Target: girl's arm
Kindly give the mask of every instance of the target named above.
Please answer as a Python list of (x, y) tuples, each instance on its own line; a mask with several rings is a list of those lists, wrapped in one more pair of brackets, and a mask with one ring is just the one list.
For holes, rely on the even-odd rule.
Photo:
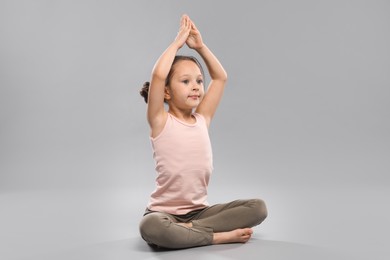
[(210, 75), (211, 79), (207, 92), (204, 97), (202, 101), (197, 108), (195, 112), (202, 114), (205, 118), (208, 125), (209, 125), (214, 115), (218, 105), (222, 97), (224, 89), (227, 79), (227, 74), (223, 67), (218, 60), (210, 50), (203, 42), (200, 33), (192, 21), (191, 24), (191, 31), (189, 36), (186, 42), (189, 47), (197, 51), (200, 55), (204, 61), (206, 65)]
[(148, 96), (147, 115), (147, 119), (152, 130), (152, 137), (154, 132), (159, 130), (155, 128), (162, 127), (165, 122), (166, 112), (164, 108), (165, 89), (165, 85), (166, 79), (170, 70), (172, 63), (177, 52), (185, 43), (187, 39), (191, 29), (191, 24), (189, 19), (186, 15), (181, 18), (181, 24), (180, 29), (176, 38), (163, 53), (156, 62), (152, 71), (151, 79)]

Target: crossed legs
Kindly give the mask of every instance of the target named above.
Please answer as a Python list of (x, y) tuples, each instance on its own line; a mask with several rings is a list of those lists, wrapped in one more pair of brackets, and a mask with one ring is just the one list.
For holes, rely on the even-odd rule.
[(180, 216), (159, 212), (153, 212), (144, 216), (140, 224), (140, 231), (141, 235), (146, 242), (162, 247), (169, 248), (184, 248), (225, 243), (247, 242), (250, 238), (253, 232), (251, 227), (258, 225), (267, 217), (267, 210), (264, 201), (256, 199), (250, 200), (238, 200), (223, 204), (218, 204), (204, 209), (189, 219), (185, 219)]

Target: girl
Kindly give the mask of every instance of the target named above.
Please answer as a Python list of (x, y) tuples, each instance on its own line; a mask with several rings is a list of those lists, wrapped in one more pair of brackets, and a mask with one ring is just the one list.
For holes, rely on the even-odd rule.
[[(267, 217), (267, 210), (264, 202), (260, 199), (244, 200), (237, 200), (229, 203), (210, 206), (207, 201), (207, 187), (212, 169), (212, 154), (208, 131), (209, 126), (223, 93), (227, 78), (227, 74), (218, 60), (203, 42), (199, 31), (187, 15), (183, 15), (181, 19), (181, 25), (177, 36), (156, 62), (152, 72), (151, 81), (144, 84), (141, 93), (147, 103), (147, 119), (151, 129), (151, 139), (157, 174), (156, 189), (152, 194), (147, 208), (140, 225), (140, 234), (148, 244), (160, 247), (176, 249), (215, 244), (245, 242), (249, 240), (253, 232), (251, 228), (261, 223)], [(211, 81), (206, 93), (203, 86), (204, 75), (201, 65), (193, 56), (176, 56), (177, 52), (184, 44), (198, 52), (204, 61), (211, 77)], [(165, 110), (164, 101), (168, 106), (168, 111)]]

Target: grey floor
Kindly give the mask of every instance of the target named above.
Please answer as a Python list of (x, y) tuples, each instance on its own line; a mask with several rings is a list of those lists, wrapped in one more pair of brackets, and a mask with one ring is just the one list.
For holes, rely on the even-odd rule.
[(255, 233), (253, 237), (248, 243), (213, 246), (171, 251), (156, 251), (146, 245), (138, 235), (137, 225), (144, 207), (144, 199), (148, 191), (134, 189), (80, 190), (58, 190), (11, 192), (1, 192), (0, 197), (1, 212), (0, 217), (0, 259), (114, 259), (296, 259), (390, 259), (390, 250), (387, 245), (390, 228), (390, 215), (388, 199), (390, 192), (387, 186), (363, 186), (347, 187), (339, 186), (325, 187), (315, 186), (307, 187), (303, 185), (299, 187), (270, 187), (257, 191), (253, 189), (243, 189), (228, 193), (228, 189), (212, 192), (210, 201), (215, 204), (220, 199), (231, 199), (240, 193), (244, 197), (252, 197), (256, 192), (268, 202), (269, 218), (261, 225), (254, 229)]

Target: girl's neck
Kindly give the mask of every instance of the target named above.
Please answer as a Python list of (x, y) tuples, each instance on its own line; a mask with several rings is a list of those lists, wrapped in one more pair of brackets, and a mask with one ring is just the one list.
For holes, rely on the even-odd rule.
[(194, 123), (194, 121), (196, 121), (193, 115), (193, 111), (192, 110), (184, 111), (176, 109), (171, 109), (171, 108), (167, 111), (171, 114), (180, 120), (184, 122), (190, 123)]

